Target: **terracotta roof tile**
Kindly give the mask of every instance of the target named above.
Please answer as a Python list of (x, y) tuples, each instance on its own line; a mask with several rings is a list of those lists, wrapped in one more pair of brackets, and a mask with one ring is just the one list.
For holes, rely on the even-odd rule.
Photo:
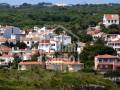
[(119, 20), (119, 15), (117, 14), (106, 14), (104, 15), (107, 20)]
[(9, 58), (14, 56), (11, 55), (4, 54), (1, 56), (0, 57), (4, 57)]
[(96, 58), (120, 58), (118, 56), (110, 55), (106, 54), (104, 55), (98, 55), (94, 57)]
[(119, 43), (120, 41), (120, 40), (116, 40), (114, 41), (110, 41), (114, 43)]
[(20, 65), (35, 65), (42, 64), (42, 62), (34, 61), (23, 61), (18, 64)]
[(40, 43), (50, 43), (50, 40), (41, 40)]

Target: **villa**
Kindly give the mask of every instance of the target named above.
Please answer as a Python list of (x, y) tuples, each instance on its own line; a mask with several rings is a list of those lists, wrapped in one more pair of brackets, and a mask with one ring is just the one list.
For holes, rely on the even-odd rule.
[(103, 24), (107, 27), (113, 24), (114, 24), (118, 25), (119, 23), (119, 15), (117, 14), (104, 14), (103, 20)]
[(103, 71), (116, 70), (120, 70), (120, 58), (118, 56), (110, 55), (104, 54), (106, 55), (99, 55), (95, 56), (94, 61), (94, 65), (95, 63), (94, 69), (98, 71), (102, 71), (105, 72)]

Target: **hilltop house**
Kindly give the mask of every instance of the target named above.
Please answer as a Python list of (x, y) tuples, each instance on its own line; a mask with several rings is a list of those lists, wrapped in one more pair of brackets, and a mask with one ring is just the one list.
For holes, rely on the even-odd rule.
[(103, 24), (107, 27), (110, 25), (114, 24), (118, 25), (119, 23), (119, 15), (117, 14), (104, 14), (103, 20)]
[(105, 54), (107, 55), (99, 55), (95, 56), (94, 61), (94, 65), (95, 63), (94, 69), (98, 71), (101, 71), (105, 72), (103, 71), (114, 70), (120, 70), (120, 58), (117, 56), (109, 55)]

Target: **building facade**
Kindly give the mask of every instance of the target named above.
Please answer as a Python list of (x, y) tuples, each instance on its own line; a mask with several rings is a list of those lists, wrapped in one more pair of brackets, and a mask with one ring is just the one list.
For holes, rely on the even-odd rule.
[(104, 14), (103, 20), (103, 24), (107, 27), (113, 24), (114, 24), (118, 25), (119, 23), (119, 15), (117, 14)]
[(117, 56), (109, 55), (105, 54), (107, 55), (99, 55), (95, 56), (94, 61), (94, 66), (95, 64), (94, 69), (98, 71), (103, 71), (116, 70), (120, 70), (120, 58)]

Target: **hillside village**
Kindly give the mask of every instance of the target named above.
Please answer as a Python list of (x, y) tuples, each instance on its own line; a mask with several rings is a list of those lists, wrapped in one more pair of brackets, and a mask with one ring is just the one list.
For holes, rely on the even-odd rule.
[(85, 4), (81, 5), (79, 4), (75, 5), (59, 4), (46, 3), (42, 3), (34, 4), (23, 3), (22, 5), (14, 6), (7, 4), (0, 4), (0, 12), (1, 10), (0, 19), (0, 90), (119, 90), (120, 88), (120, 12), (120, 4)]
[[(35, 26), (28, 31), (21, 30), (19, 27), (9, 26), (2, 26), (1, 24), (0, 29), (0, 64), (1, 68), (7, 67), (11, 69), (13, 65), (16, 64), (16, 69), (21, 70), (26, 70), (38, 65), (44, 66), (45, 69), (53, 70), (72, 71), (77, 71), (81, 70), (85, 68), (84, 65), (86, 63), (81, 62), (80, 57), (81, 52), (85, 49), (83, 48), (86, 47), (87, 43), (82, 42), (80, 41), (78, 36), (72, 33), (65, 29), (61, 26), (54, 28), (50, 28), (44, 27), (40, 28), (36, 26)], [(104, 45), (112, 48), (118, 53), (115, 55), (107, 55), (110, 53), (106, 53), (103, 55), (98, 55), (94, 56), (94, 60), (91, 61), (94, 62), (93, 70), (104, 72), (104, 71), (115, 70), (119, 70), (120, 68), (120, 63), (119, 65), (120, 59), (120, 35), (118, 34), (108, 34), (103, 32), (101, 28), (101, 24), (102, 24), (107, 28), (111, 25), (118, 25), (119, 23), (119, 15), (117, 14), (104, 14), (103, 17), (103, 22), (98, 24), (97, 26), (88, 28), (86, 33), (91, 36), (92, 36), (93, 40), (89, 43), (90, 45), (94, 45), (94, 43), (92, 42), (98, 41), (96, 40), (101, 39), (105, 41)], [(64, 29), (58, 34), (56, 33), (58, 28)], [(72, 37), (73, 37), (77, 38), (77, 42), (72, 41)]]

